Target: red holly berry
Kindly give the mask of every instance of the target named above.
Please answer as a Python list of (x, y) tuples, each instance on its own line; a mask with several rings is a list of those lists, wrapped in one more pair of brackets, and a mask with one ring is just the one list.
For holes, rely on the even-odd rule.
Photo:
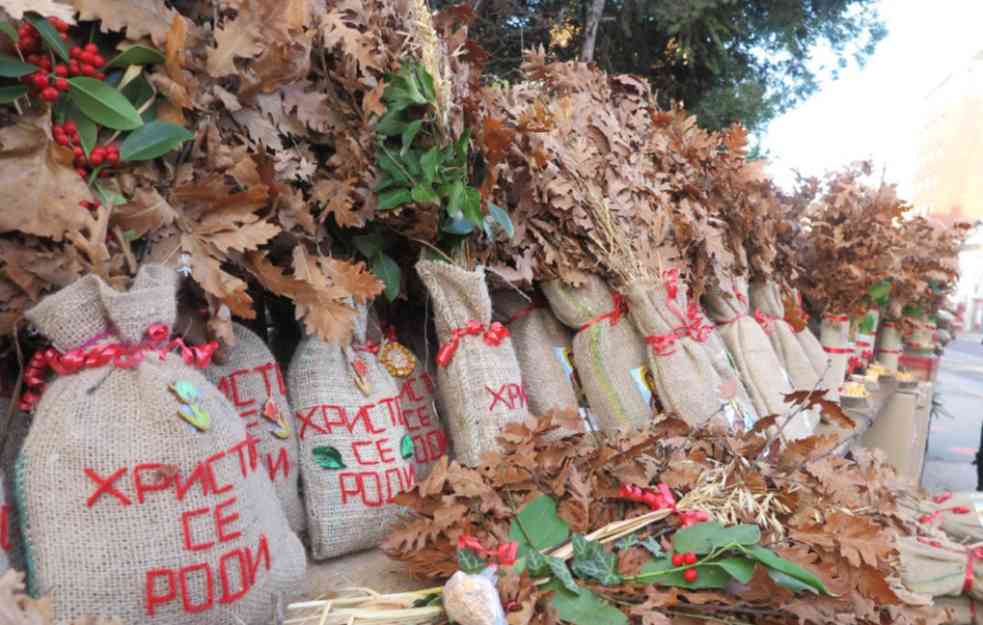
[(53, 70), (56, 76), (64, 78), (68, 76), (68, 67), (64, 64), (60, 64), (55, 66)]
[(79, 60), (81, 63), (92, 64), (95, 56), (95, 54), (87, 51), (83, 51), (79, 57)]
[(42, 57), (39, 63), (39, 65), (42, 69), (46, 71), (50, 71), (52, 66), (51, 61), (48, 57)]
[(100, 67), (104, 65), (106, 61), (102, 56), (98, 54), (94, 54), (92, 57), (92, 64), (96, 67)]
[(675, 553), (672, 557), (672, 565), (675, 567), (679, 567), (685, 565), (685, 559), (684, 554), (680, 553)]
[(55, 79), (54, 83), (54, 87), (59, 91), (64, 92), (68, 92), (70, 85), (66, 78), (58, 77), (60, 78)]
[(66, 120), (62, 126), (65, 132), (72, 134), (77, 134), (77, 127), (76, 123), (72, 120)]
[(85, 76), (91, 77), (95, 76), (96, 72), (95, 68), (90, 64), (86, 63), (82, 65), (81, 64), (80, 73)]
[(81, 168), (77, 168), (76, 170), (79, 176), (83, 179), (87, 177), (87, 171)]
[(59, 34), (60, 38), (65, 42), (68, 42), (69, 39), (68, 34), (63, 32)]
[(80, 74), (80, 65), (77, 60), (71, 60), (68, 65), (70, 75), (76, 75)]
[(59, 93), (56, 89), (52, 87), (48, 87), (41, 91), (41, 98), (48, 102), (52, 102), (58, 99)]
[(82, 47), (76, 46), (71, 48), (69, 52), (70, 58), (76, 60), (80, 58), (83, 52)]
[(35, 86), (39, 89), (45, 89), (48, 85), (48, 76), (42, 72), (38, 71), (33, 76), (33, 81)]
[(689, 552), (684, 554), (683, 558), (686, 565), (692, 565), (696, 563), (698, 559), (694, 552)]
[(77, 158), (84, 158), (84, 150), (79, 146), (77, 146), (73, 148), (73, 153), (76, 159)]
[(99, 177), (104, 178), (109, 177), (112, 173), (108, 170), (101, 170), (99, 174)]
[(93, 148), (89, 158), (89, 162), (94, 166), (98, 166), (102, 164), (106, 155), (106, 151), (102, 146)]
[(56, 16), (52, 16), (47, 18), (48, 22), (57, 30), (63, 33), (68, 31), (68, 24)]
[(120, 156), (118, 150), (114, 149), (107, 151), (106, 158), (107, 163), (111, 166), (115, 166), (119, 162)]
[(106, 74), (102, 72), (96, 72), (94, 76), (97, 80), (105, 80), (106, 76)]
[(699, 572), (695, 569), (689, 569), (683, 572), (683, 576), (685, 580), (690, 583), (696, 582), (699, 578)]
[(96, 44), (89, 42), (84, 48), (85, 52), (96, 53), (98, 52), (98, 48)]
[(27, 62), (33, 65), (39, 65), (41, 60), (41, 55), (35, 54), (31, 54), (26, 57)]

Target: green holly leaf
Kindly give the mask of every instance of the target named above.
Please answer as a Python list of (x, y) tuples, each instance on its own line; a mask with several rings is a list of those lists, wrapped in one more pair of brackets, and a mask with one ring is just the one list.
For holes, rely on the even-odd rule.
[(572, 543), (574, 555), (572, 563), (572, 571), (583, 579), (592, 579), (606, 586), (621, 584), (622, 578), (616, 571), (616, 563), (617, 559), (615, 555), (606, 551), (600, 542), (591, 541), (579, 534), (574, 534)]
[(542, 495), (528, 503), (521, 509), (511, 524), (509, 534), (509, 540), (518, 543), (520, 557), (532, 549), (540, 551), (552, 548), (566, 541), (570, 535), (569, 525), (558, 516), (556, 502), (548, 495)]
[(13, 25), (9, 22), (3, 21), (5, 22), (0, 22), (0, 31), (7, 35), (15, 44), (19, 43), (20, 39), (17, 31)]
[(577, 625), (629, 625), (628, 617), (620, 610), (588, 589), (582, 589), (577, 593), (569, 591), (557, 580), (544, 585), (544, 589), (554, 591), (552, 602), (562, 622)]
[(340, 453), (336, 448), (329, 446), (319, 446), (312, 449), (312, 456), (315, 463), (323, 469), (334, 470), (347, 468), (343, 461)]
[(414, 458), (414, 444), (412, 438), (408, 435), (404, 435), (400, 442), (400, 454), (403, 459), (408, 460)]
[(742, 524), (729, 527), (725, 527), (716, 522), (709, 522), (696, 524), (679, 530), (673, 535), (672, 541), (675, 552), (680, 553), (693, 552), (697, 554), (707, 554), (718, 548), (730, 545), (754, 545), (760, 542), (760, 530), (756, 525)]
[(739, 556), (733, 556), (714, 561), (713, 564), (724, 570), (740, 583), (745, 584), (749, 582), (753, 576), (755, 561), (745, 557)]
[(22, 85), (10, 86), (0, 87), (0, 104), (8, 104), (27, 94), (27, 87)]
[(44, 17), (32, 12), (24, 16), (35, 28), (48, 48), (66, 62), (70, 60), (68, 48), (66, 44), (61, 38), (60, 34)]
[(457, 549), (457, 556), (459, 568), (466, 573), (473, 574), (479, 573), (487, 567), (487, 562), (474, 551), (470, 549)]
[(75, 122), (79, 135), (81, 147), (86, 155), (89, 155), (96, 144), (98, 139), (98, 127), (90, 118), (83, 114), (76, 104), (69, 102), (66, 108), (66, 118)]
[(194, 137), (193, 133), (178, 125), (169, 122), (157, 121), (152, 121), (132, 132), (120, 143), (120, 159), (125, 162), (142, 161), (151, 160), (165, 155)]
[(40, 68), (31, 64), (23, 62), (16, 57), (0, 54), (0, 77), (15, 78), (19, 78), (25, 75), (37, 72)]
[(128, 48), (109, 61), (107, 67), (123, 67), (131, 65), (147, 65), (164, 63), (165, 57), (163, 53), (157, 49), (141, 45), (135, 45)]
[(385, 246), (385, 241), (382, 235), (377, 232), (370, 232), (370, 233), (353, 237), (352, 240), (356, 248), (365, 258), (369, 259), (382, 252)]
[(87, 77), (75, 77), (68, 80), (70, 88), (69, 92), (72, 99), (86, 116), (99, 124), (115, 130), (133, 130), (143, 125), (143, 121), (139, 113), (120, 91), (98, 80)]
[(817, 576), (798, 565), (782, 558), (770, 550), (760, 546), (755, 545), (742, 550), (749, 556), (763, 564), (771, 570), (779, 572), (804, 584), (810, 588), (812, 592), (826, 595), (830, 594), (824, 584)]
[(384, 292), (388, 301), (392, 302), (398, 297), (401, 285), (401, 270), (398, 264), (390, 257), (382, 252), (373, 257), (371, 269), (374, 275), (382, 281), (385, 288)]
[(644, 582), (658, 585), (680, 587), (690, 589), (715, 589), (726, 588), (732, 576), (725, 570), (719, 567), (711, 565), (698, 565), (688, 568), (694, 568), (698, 574), (697, 580), (690, 582), (684, 578), (684, 570), (673, 571), (668, 573), (663, 572), (676, 568), (672, 563), (669, 556), (651, 560), (642, 567), (640, 575), (662, 574), (647, 578)]

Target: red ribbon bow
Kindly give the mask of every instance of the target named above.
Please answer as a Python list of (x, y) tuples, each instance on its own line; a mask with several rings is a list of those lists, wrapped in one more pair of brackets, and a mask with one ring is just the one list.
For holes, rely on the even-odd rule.
[(24, 372), (24, 383), (27, 388), (21, 397), (18, 406), (21, 411), (29, 411), (37, 404), (46, 387), (45, 372), (49, 368), (57, 375), (72, 375), (83, 369), (97, 368), (109, 365), (126, 369), (133, 368), (141, 363), (146, 351), (157, 351), (161, 361), (173, 350), (178, 349), (185, 364), (199, 368), (206, 368), (219, 345), (216, 341), (188, 347), (180, 337), (167, 342), (171, 329), (165, 324), (153, 324), (146, 330), (144, 340), (137, 344), (117, 343), (89, 347), (92, 343), (110, 337), (111, 333), (102, 333), (77, 348), (63, 354), (50, 347), (33, 355)]
[(380, 350), (380, 345), (371, 340), (367, 340), (366, 342), (357, 345), (353, 345), (353, 350), (373, 354), (378, 354)]
[(623, 297), (618, 292), (611, 291), (612, 305), (612, 310), (601, 314), (583, 324), (578, 331), (583, 331), (598, 323), (607, 320), (611, 326), (617, 325), (623, 314), (627, 311), (627, 307)]
[(440, 348), (436, 357), (437, 365), (441, 367), (448, 366), (457, 350), (462, 338), (469, 336), (477, 336), (482, 335), (486, 345), (497, 348), (509, 335), (509, 330), (499, 322), (492, 322), (487, 329), (480, 321), (470, 320), (465, 327), (453, 329), (451, 339)]
[(774, 316), (765, 314), (761, 310), (756, 308), (754, 312), (754, 318), (762, 328), (765, 333), (770, 335), (773, 330), (773, 323), (779, 319)]

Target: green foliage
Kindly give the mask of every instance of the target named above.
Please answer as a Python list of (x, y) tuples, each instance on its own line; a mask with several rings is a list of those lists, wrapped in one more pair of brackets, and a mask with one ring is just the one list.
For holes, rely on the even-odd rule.
[(478, 554), (474, 551), (470, 549), (457, 549), (458, 564), (461, 570), (470, 574), (474, 574), (479, 573), (486, 568), (487, 564), (485, 560)]
[(710, 553), (717, 549), (726, 545), (753, 545), (758, 543), (761, 537), (759, 528), (755, 525), (743, 524), (725, 527), (716, 522), (708, 522), (696, 524), (679, 530), (674, 534), (672, 539), (674, 550), (678, 553), (692, 552), (700, 555)]
[(616, 572), (617, 560), (615, 555), (606, 551), (601, 543), (588, 540), (579, 534), (574, 534), (572, 542), (574, 555), (572, 566), (573, 572), (581, 578), (596, 581), (606, 586), (616, 585), (622, 581), (622, 577)]
[(127, 136), (120, 146), (120, 158), (124, 161), (140, 161), (151, 160), (162, 156), (175, 149), (186, 141), (192, 139), (194, 135), (187, 129), (169, 122), (154, 121), (144, 125)]
[(557, 582), (553, 581), (546, 587), (555, 591), (552, 602), (560, 618), (564, 622), (576, 625), (628, 625), (628, 619), (625, 614), (591, 591), (586, 589), (581, 589), (579, 593), (570, 592)]
[(115, 130), (133, 130), (143, 125), (143, 121), (139, 113), (120, 91), (101, 81), (89, 77), (79, 76), (68, 80), (71, 98), (85, 115), (100, 125)]
[(20, 59), (3, 54), (0, 54), (0, 77), (17, 78), (38, 71), (38, 67), (21, 61)]
[(509, 540), (519, 544), (519, 556), (522, 557), (532, 549), (539, 551), (546, 550), (561, 544), (569, 538), (570, 534), (569, 525), (558, 516), (556, 503), (550, 496), (542, 495), (524, 506), (512, 521), (509, 534)]
[[(760, 130), (772, 118), (805, 100), (816, 91), (824, 74), (834, 77), (852, 61), (862, 65), (886, 33), (874, 0), (679, 0), (668, 2), (640, 2), (632, 0), (606, 0), (598, 31), (594, 61), (607, 72), (646, 75), (664, 108), (678, 101), (697, 114), (702, 126), (719, 129), (739, 120), (752, 130)], [(517, 79), (523, 50), (544, 47), (561, 61), (579, 57), (589, 0), (543, 0), (533, 3), (520, 0), (505, 0), (484, 4), (468, 34), (491, 54), (485, 69), (493, 78)], [(833, 54), (833, 67), (816, 67), (811, 54), (818, 45)], [(565, 45), (550, 33), (565, 29), (572, 37)], [(436, 9), (456, 4), (459, 0), (435, 0)]]

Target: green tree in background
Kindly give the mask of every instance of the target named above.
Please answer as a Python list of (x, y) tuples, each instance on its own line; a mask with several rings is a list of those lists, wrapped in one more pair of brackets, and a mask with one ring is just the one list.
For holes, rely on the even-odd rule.
[[(679, 101), (696, 113), (704, 127), (720, 128), (739, 120), (752, 130), (760, 130), (768, 121), (804, 100), (818, 88), (819, 75), (829, 72), (833, 77), (852, 60), (863, 65), (886, 32), (875, 6), (877, 0), (468, 0), (477, 17), (471, 28), (471, 36), (492, 55), (485, 71), (507, 80), (516, 78), (523, 49), (544, 46), (555, 58), (592, 60), (609, 72), (639, 74), (648, 77), (663, 106)], [(819, 48), (834, 67), (822, 67), (811, 61), (811, 53)], [(436, 9), (458, 4), (461, 0), (434, 0)]]

